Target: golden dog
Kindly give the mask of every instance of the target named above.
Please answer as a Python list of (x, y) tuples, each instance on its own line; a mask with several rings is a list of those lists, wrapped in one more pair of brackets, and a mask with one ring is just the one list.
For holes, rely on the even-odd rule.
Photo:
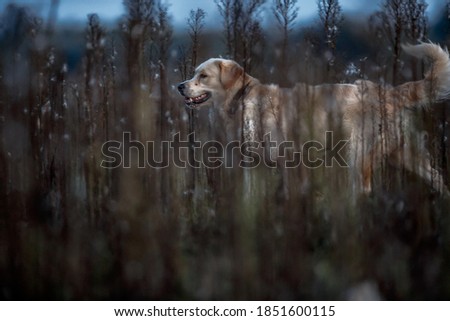
[(418, 107), (425, 107), (436, 101), (447, 99), (450, 95), (450, 62), (448, 52), (437, 45), (430, 43), (422, 43), (418, 45), (403, 47), (406, 52), (419, 58), (428, 57), (434, 64), (422, 80), (403, 84), (396, 87), (382, 86), (366, 80), (360, 80), (352, 84), (328, 84), (312, 86), (300, 83), (289, 89), (281, 88), (276, 85), (265, 85), (249, 75), (235, 61), (222, 59), (210, 59), (198, 66), (193, 78), (179, 84), (178, 89), (189, 108), (197, 109), (209, 106), (214, 107), (220, 115), (228, 139), (239, 138), (245, 141), (261, 142), (265, 134), (270, 133), (272, 139), (279, 143), (288, 140), (299, 142), (318, 139), (328, 130), (341, 126), (343, 135), (349, 140), (350, 150), (349, 158), (354, 176), (353, 182), (360, 191), (367, 192), (372, 191), (372, 180), (373, 172), (386, 157), (394, 166), (403, 167), (417, 174), (438, 191), (448, 192), (441, 174), (431, 166), (429, 153), (424, 146), (422, 138), (414, 128), (411, 119), (411, 113)]

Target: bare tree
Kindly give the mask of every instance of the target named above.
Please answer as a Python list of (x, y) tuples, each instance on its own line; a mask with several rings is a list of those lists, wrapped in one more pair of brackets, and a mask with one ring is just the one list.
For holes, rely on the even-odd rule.
[(248, 26), (243, 30), (248, 30), (243, 40), (243, 49), (242, 58), (244, 70), (251, 72), (252, 68), (256, 63), (257, 60), (263, 59), (262, 53), (258, 51), (258, 46), (262, 45), (263, 41), (263, 30), (260, 23), (256, 18), (254, 19), (252, 18), (249, 22)]
[(187, 20), (188, 29), (187, 31), (190, 39), (190, 43), (189, 47), (181, 44), (178, 48), (178, 52), (179, 58), (177, 62), (181, 80), (184, 80), (193, 76), (195, 68), (198, 62), (198, 55), (200, 43), (200, 35), (204, 27), (204, 19), (206, 15), (203, 9), (198, 8), (197, 10), (191, 10), (189, 16)]
[[(401, 49), (401, 44), (405, 37), (414, 42), (421, 41), (426, 36), (427, 30), (427, 21), (425, 13), (427, 6), (424, 0), (385, 0), (382, 4), (381, 11), (375, 13), (370, 19), (371, 26), (378, 35), (378, 38), (383, 41), (387, 41), (388, 48), (392, 50), (393, 61), (392, 64), (392, 80), (393, 84), (399, 83), (399, 72)], [(416, 73), (415, 68), (412, 69)]]
[(216, 0), (216, 3), (223, 20), (227, 50), (227, 55), (233, 59), (239, 62), (243, 65), (244, 69), (250, 71), (252, 64), (252, 58), (256, 57), (255, 49), (262, 41), (262, 29), (258, 17), (265, 0), (252, 0), (248, 1), (240, 0)]
[[(197, 64), (199, 48), (200, 43), (199, 38), (202, 30), (204, 26), (204, 19), (206, 15), (203, 9), (198, 8), (197, 10), (191, 10), (190, 15), (187, 21), (188, 25), (188, 32), (191, 42), (191, 56), (189, 60), (189, 77), (193, 76), (195, 68)], [(195, 132), (196, 127), (195, 120), (196, 115), (194, 109), (188, 109), (188, 130), (190, 134)], [(191, 167), (191, 175), (189, 185), (189, 190), (193, 191), (195, 190), (197, 175), (197, 171), (195, 167)], [(192, 163), (194, 162), (194, 135), (189, 135), (189, 158)]]
[(232, 16), (231, 12), (233, 3), (234, 0), (215, 0), (219, 12), (222, 17), (223, 21), (223, 26), (225, 33), (225, 41), (227, 49), (227, 56), (231, 56), (233, 51), (232, 22)]
[[(169, 97), (169, 89), (166, 68), (168, 64), (169, 54), (173, 31), (170, 21), (168, 6), (160, 0), (124, 0), (126, 11), (126, 21), (122, 24), (126, 47), (128, 74), (128, 84), (131, 94), (129, 103), (134, 107), (128, 111), (128, 126), (141, 129), (145, 128), (136, 124), (142, 124), (142, 116), (146, 110), (148, 95), (143, 94), (142, 89), (149, 83), (150, 87), (155, 86), (152, 90), (159, 89), (160, 96), (158, 101), (159, 113), (156, 123), (157, 130), (154, 134), (158, 135), (160, 140), (165, 140), (168, 133), (169, 119), (171, 115), (171, 101)], [(159, 174), (160, 182), (161, 203), (163, 212), (169, 212), (168, 190), (171, 186), (166, 171)], [(137, 136), (146, 135), (146, 133), (138, 131)], [(167, 156), (163, 152), (162, 157)]]
[[(293, 30), (293, 25), (298, 15), (297, 0), (274, 0), (272, 11), (282, 31), (282, 46), (280, 58), (280, 67), (282, 76), (287, 74), (286, 66), (289, 65), (287, 61), (288, 57), (287, 53), (288, 49), (288, 43), (289, 33)], [(281, 77), (282, 79), (286, 79), (286, 77)]]
[(382, 5), (382, 11), (378, 14), (381, 19), (381, 25), (385, 39), (389, 40), (389, 45), (392, 49), (393, 53), (393, 62), (392, 81), (395, 86), (399, 81), (399, 71), (401, 48), (401, 44), (404, 33), (406, 30), (408, 25), (407, 16), (407, 0), (386, 0)]
[(104, 78), (103, 67), (105, 60), (105, 41), (106, 33), (100, 24), (100, 20), (97, 14), (90, 14), (88, 17), (88, 24), (86, 30), (86, 38), (85, 77), (85, 98), (84, 109), (85, 121), (82, 125), (86, 126), (84, 131), (88, 144), (88, 149), (89, 157), (86, 158), (84, 166), (84, 173), (88, 193), (87, 195), (88, 201), (86, 205), (91, 219), (94, 222), (98, 221), (101, 216), (101, 191), (98, 187), (102, 185), (102, 177), (96, 172), (97, 161), (93, 147), (93, 143), (96, 137), (106, 138), (106, 132), (107, 124), (105, 111), (107, 114), (106, 106), (103, 102)]
[(188, 23), (189, 31), (188, 31), (191, 42), (191, 57), (190, 76), (192, 76), (197, 63), (199, 47), (199, 37), (202, 30), (204, 26), (204, 21), (206, 14), (204, 10), (199, 8), (196, 10), (191, 10), (190, 15), (187, 22)]
[(336, 44), (340, 26), (343, 20), (342, 11), (341, 7), (338, 0), (317, 0), (319, 17), (321, 21), (324, 31), (326, 39), (326, 44), (331, 53), (331, 56), (328, 60), (328, 64), (327, 68), (329, 72), (334, 64), (336, 49)]
[(406, 3), (407, 10), (406, 11), (406, 15), (407, 27), (406, 34), (408, 38), (414, 42), (422, 41), (426, 35), (428, 30), (427, 22), (427, 18), (425, 13), (428, 6), (424, 0), (407, 0)]
[[(427, 18), (425, 12), (428, 6), (424, 0), (406, 0), (406, 18), (407, 28), (405, 33), (408, 39), (414, 43), (421, 41), (426, 37), (427, 31)], [(413, 61), (411, 67), (413, 74), (413, 79), (417, 79), (422, 76), (418, 73), (418, 65), (416, 61)]]
[(190, 72), (190, 60), (187, 51), (188, 51), (185, 45), (179, 45), (178, 48), (178, 54), (177, 52), (178, 57), (177, 62), (177, 66), (180, 78), (181, 82), (182, 81), (186, 80), (189, 76)]
[(144, 77), (144, 57), (145, 47), (148, 40), (152, 38), (152, 32), (157, 25), (156, 18), (157, 5), (156, 0), (125, 0), (123, 1), (126, 11), (126, 21), (122, 26), (125, 36), (127, 52), (127, 63), (129, 83), (132, 87), (134, 83), (139, 84)]
[[(89, 140), (92, 144), (92, 136), (97, 136), (100, 134), (106, 134), (108, 126), (104, 117), (108, 112), (103, 100), (103, 94), (106, 87), (104, 64), (106, 64), (105, 46), (106, 40), (106, 30), (100, 25), (100, 20), (97, 14), (90, 14), (88, 17), (88, 24), (86, 30), (86, 43), (85, 72), (85, 84), (84, 88), (85, 92), (85, 113), (86, 119), (85, 126), (87, 126), (86, 131), (89, 135)], [(98, 127), (98, 123), (102, 124), (101, 128)], [(103, 133), (99, 132), (103, 129)]]
[[(159, 73), (160, 99), (160, 139), (165, 141), (168, 131), (167, 127), (168, 121), (167, 116), (170, 116), (171, 112), (169, 103), (170, 101), (168, 89), (169, 88), (168, 83), (166, 67), (168, 63), (169, 55), (169, 49), (172, 39), (173, 29), (170, 23), (168, 10), (168, 6), (160, 1), (157, 4), (156, 25), (157, 31), (155, 35), (154, 41), (159, 53), (158, 57)], [(170, 213), (170, 204), (168, 195), (171, 187), (170, 185), (170, 181), (167, 176), (167, 173), (163, 172), (160, 176), (162, 203), (163, 207), (162, 208), (166, 213)], [(162, 157), (168, 157), (164, 152)]]
[(165, 4), (158, 0), (156, 7), (156, 18), (155, 29), (157, 32), (152, 33), (154, 43), (157, 47), (159, 53), (158, 57), (160, 64), (166, 65), (168, 61), (169, 57), (169, 48), (172, 41), (173, 29), (170, 23), (169, 13), (168, 11), (169, 7)]

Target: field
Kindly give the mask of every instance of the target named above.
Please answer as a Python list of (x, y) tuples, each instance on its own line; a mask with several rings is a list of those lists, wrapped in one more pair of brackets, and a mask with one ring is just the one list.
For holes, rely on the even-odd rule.
[[(321, 168), (308, 171), (309, 188), (305, 189), (301, 167), (290, 170), (289, 198), (279, 193), (280, 171), (262, 166), (255, 168), (210, 168), (138, 166), (142, 156), (136, 142), (152, 142), (156, 161), (168, 157), (160, 147), (179, 133), (184, 140), (193, 131), (199, 141), (224, 138), (217, 119), (210, 110), (187, 111), (175, 85), (192, 75), (194, 67), (207, 58), (221, 56), (235, 59), (259, 80), (289, 86), (298, 83), (350, 82), (362, 78), (394, 84), (420, 78), (428, 65), (402, 54), (400, 43), (428, 39), (448, 45), (450, 25), (447, 13), (435, 20), (423, 20), (422, 1), (387, 0), (367, 23), (337, 10), (331, 18), (322, 15), (303, 28), (295, 24), (294, 0), (286, 12), (268, 26), (258, 22), (258, 16), (275, 8), (277, 1), (217, 1), (221, 22), (211, 31), (203, 25), (204, 11), (186, 13), (187, 24), (183, 28), (171, 26), (170, 7), (157, 0), (128, 1), (124, 2), (125, 14), (120, 23), (104, 27), (98, 15), (91, 15), (83, 27), (60, 24), (38, 17), (26, 8), (12, 4), (4, 7), (0, 19), (0, 298), (4, 300), (28, 299), (85, 300), (198, 300), (343, 300), (347, 299), (450, 300), (450, 202), (415, 175), (382, 163), (375, 174), (373, 194), (353, 196), (347, 168)], [(448, 187), (449, 161), (449, 104), (444, 102), (416, 112), (418, 130), (427, 132), (426, 144)], [(127, 147), (133, 151), (129, 166), (106, 169), (102, 146), (109, 141), (122, 141), (129, 132)], [(398, 13), (393, 4), (411, 2)], [(190, 148), (181, 157), (192, 157)]]

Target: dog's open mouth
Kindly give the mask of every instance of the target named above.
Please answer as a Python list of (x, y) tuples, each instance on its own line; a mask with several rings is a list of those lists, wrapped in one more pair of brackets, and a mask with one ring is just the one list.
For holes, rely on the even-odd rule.
[(205, 93), (195, 97), (185, 97), (185, 104), (189, 107), (194, 107), (207, 101), (211, 96), (211, 94), (209, 93)]

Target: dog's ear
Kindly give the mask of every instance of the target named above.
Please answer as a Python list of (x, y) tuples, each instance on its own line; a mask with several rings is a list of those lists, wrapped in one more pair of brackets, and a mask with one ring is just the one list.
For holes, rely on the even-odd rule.
[(230, 60), (224, 60), (219, 62), (220, 74), (220, 80), (224, 88), (227, 89), (231, 88), (235, 83), (244, 73), (244, 69), (235, 62)]

